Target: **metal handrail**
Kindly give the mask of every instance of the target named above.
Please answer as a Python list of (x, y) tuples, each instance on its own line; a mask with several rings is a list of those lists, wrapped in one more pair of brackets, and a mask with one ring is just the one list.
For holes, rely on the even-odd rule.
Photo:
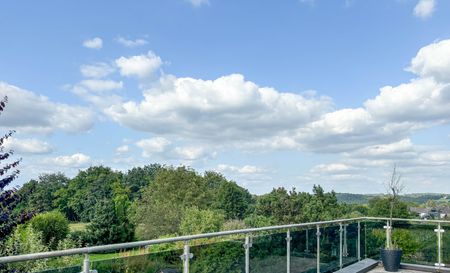
[(112, 244), (97, 246), (78, 248), (63, 250), (37, 253), (29, 254), (0, 257), (0, 263), (6, 263), (19, 262), (49, 258), (64, 256), (93, 253), (133, 248), (166, 243), (181, 242), (207, 238), (218, 237), (240, 234), (246, 234), (267, 231), (304, 227), (332, 224), (347, 222), (362, 221), (364, 217), (359, 218), (341, 219), (335, 220), (314, 222), (295, 224), (272, 226), (267, 227), (243, 229), (200, 234), (158, 239), (124, 243)]
[[(0, 257), (0, 264), (9, 263), (20, 262), (50, 258), (65, 256), (85, 254), (134, 248), (166, 243), (181, 242), (187, 242), (192, 240), (217, 237), (240, 234), (246, 235), (259, 232), (268, 231), (307, 227), (318, 227), (331, 224), (338, 224), (369, 220), (381, 220), (385, 221), (390, 220), (390, 218), (380, 217), (357, 217), (359, 218), (339, 219), (335, 220), (283, 225), (235, 230), (217, 232), (200, 234), (158, 239), (148, 240), (133, 242), (113, 244), (70, 249), (46, 252), (28, 254)], [(413, 219), (393, 218), (392, 221), (415, 222), (421, 222), (441, 224), (450, 224), (450, 221), (440, 220), (427, 220)]]

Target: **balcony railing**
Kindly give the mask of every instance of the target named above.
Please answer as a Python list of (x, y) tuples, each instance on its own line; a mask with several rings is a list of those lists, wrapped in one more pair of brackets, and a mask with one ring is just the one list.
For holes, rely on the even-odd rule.
[[(143, 241), (96, 246), (4, 257), (0, 257), (0, 264), (11, 264), (42, 260), (50, 261), (62, 257), (80, 255), (80, 265), (53, 269), (40, 272), (126, 272), (164, 272), (276, 272), (285, 272), (289, 273), (304, 272), (313, 273), (332, 272), (365, 258), (379, 258), (379, 251), (385, 244), (386, 233), (388, 229), (393, 228), (394, 241), (405, 251), (403, 261), (408, 263), (429, 266), (439, 269), (445, 269), (450, 263), (450, 234), (443, 231), (450, 226), (450, 221), (438, 220), (394, 219), (391, 223), (388, 218), (368, 217), (357, 218), (245, 229)], [(111, 254), (109, 259), (91, 261), (91, 257), (103, 253)]]

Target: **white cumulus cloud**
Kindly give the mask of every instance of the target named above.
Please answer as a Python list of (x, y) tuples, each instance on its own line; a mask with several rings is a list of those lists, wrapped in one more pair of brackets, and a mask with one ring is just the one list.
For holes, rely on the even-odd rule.
[(127, 39), (123, 37), (119, 36), (116, 40), (118, 43), (126, 47), (131, 47), (129, 48), (141, 46), (148, 44), (148, 41), (144, 39), (134, 39), (136, 40)]
[(136, 130), (151, 132), (157, 134), (175, 134), (187, 138), (204, 139), (212, 142), (223, 141), (231, 142), (246, 141), (271, 137), (290, 132), (321, 116), (325, 112), (333, 107), (330, 99), (326, 97), (308, 98), (292, 93), (282, 93), (272, 88), (260, 87), (251, 81), (246, 81), (242, 75), (236, 74), (212, 80), (202, 80), (190, 78), (179, 78), (168, 76), (161, 78), (161, 83), (156, 87), (144, 92), (144, 99), (138, 102), (129, 101), (106, 108), (105, 113), (121, 124)]
[(78, 168), (85, 167), (91, 164), (91, 158), (88, 156), (84, 154), (80, 153), (76, 153), (72, 155), (70, 155), (60, 156), (52, 158), (49, 161), (56, 165), (63, 167), (70, 168)]
[(211, 155), (208, 150), (201, 146), (189, 146), (185, 147), (176, 147), (172, 152), (177, 159), (192, 161), (197, 160), (211, 156)]
[(424, 19), (431, 17), (434, 11), (435, 11), (436, 1), (434, 0), (419, 0), (419, 1), (415, 7), (414, 10), (414, 15), (417, 17)]
[(89, 78), (102, 78), (107, 76), (114, 72), (115, 70), (114, 68), (106, 63), (100, 63), (102, 62), (99, 63), (82, 65), (80, 68), (80, 71), (83, 76)]
[(130, 151), (130, 149), (128, 145), (121, 145), (123, 146), (119, 146), (116, 150), (117, 155), (118, 154), (122, 154), (126, 153)]
[(140, 78), (145, 78), (150, 76), (154, 74), (162, 65), (162, 61), (160, 57), (156, 55), (150, 50), (147, 54), (128, 57), (122, 57), (118, 58), (115, 62), (117, 66), (118, 66), (120, 70), (120, 74), (127, 77), (134, 76)]
[(101, 38), (97, 37), (83, 41), (83, 46), (87, 48), (94, 49), (101, 49), (103, 46), (103, 40)]
[(52, 149), (51, 145), (47, 142), (43, 141), (33, 138), (27, 139), (9, 138), (5, 141), (4, 146), (6, 150), (12, 150), (17, 153), (20, 154), (46, 154), (51, 153), (53, 149)]
[(1, 118), (2, 122), (0, 126), (15, 129), (22, 133), (30, 133), (34, 132), (41, 133), (51, 133), (57, 130), (74, 133), (88, 130), (93, 126), (94, 120), (94, 115), (92, 111), (84, 107), (52, 102), (48, 98), (0, 81), (0, 97), (8, 96), (9, 100), (8, 104)]
[(85, 87), (90, 90), (95, 91), (105, 91), (118, 90), (123, 88), (123, 82), (121, 81), (106, 80), (96, 79), (89, 79), (85, 80), (81, 80), (80, 85)]
[(264, 169), (256, 166), (250, 165), (238, 166), (223, 164), (219, 164), (216, 169), (220, 172), (232, 172), (240, 174), (260, 174), (266, 172)]
[(432, 78), (438, 82), (450, 83), (450, 39), (435, 42), (426, 46), (422, 47), (414, 58), (412, 59), (411, 64), (407, 69), (421, 77), (427, 77)]
[(155, 138), (143, 139), (141, 140), (136, 143), (137, 146), (143, 150), (142, 155), (145, 157), (149, 157), (153, 155), (158, 154), (165, 152), (167, 148), (171, 143), (169, 140), (163, 137), (153, 137)]

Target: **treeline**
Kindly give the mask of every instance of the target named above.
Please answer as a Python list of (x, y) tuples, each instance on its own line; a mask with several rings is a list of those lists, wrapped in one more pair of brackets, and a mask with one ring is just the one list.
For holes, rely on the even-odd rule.
[[(448, 194), (419, 193), (416, 194), (405, 194), (398, 197), (403, 201), (409, 203), (414, 206), (422, 206), (427, 205), (428, 202), (449, 203)], [(339, 203), (362, 204), (368, 204), (370, 199), (376, 198), (383, 197), (383, 194), (364, 194), (342, 193), (336, 193)]]
[[(222, 174), (215, 172), (206, 172), (201, 174), (188, 167), (173, 167), (153, 164), (142, 167), (137, 167), (123, 173), (104, 166), (91, 167), (78, 173), (74, 178), (70, 179), (61, 173), (43, 175), (23, 185), (18, 191), (20, 201), (13, 211), (13, 215), (31, 214), (35, 216), (28, 222), (19, 226), (7, 237), (3, 238), (2, 249), (3, 255), (9, 255), (90, 245), (107, 244), (172, 236), (284, 224), (336, 219), (346, 217), (355, 217), (367, 215), (382, 216), (388, 215), (389, 203), (381, 198), (372, 199), (368, 206), (362, 205), (340, 204), (334, 192), (326, 192), (319, 186), (314, 186), (311, 193), (276, 188), (269, 193), (259, 196), (250, 194), (248, 190), (225, 178)], [(394, 214), (398, 217), (409, 217), (406, 204), (398, 204)], [(78, 222), (87, 223), (87, 228), (69, 231), (69, 222)]]

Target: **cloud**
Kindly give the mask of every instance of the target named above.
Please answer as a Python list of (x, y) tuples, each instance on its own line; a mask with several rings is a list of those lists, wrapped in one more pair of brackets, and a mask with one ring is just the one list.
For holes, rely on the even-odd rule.
[(129, 146), (127, 145), (121, 145), (123, 146), (119, 146), (116, 150), (116, 153), (119, 154), (124, 154), (129, 152), (130, 150)]
[(434, 11), (435, 11), (436, 1), (434, 0), (419, 0), (419, 1), (415, 7), (414, 10), (414, 15), (417, 17), (424, 19), (431, 17)]
[(433, 78), (436, 82), (445, 83), (450, 83), (450, 39), (436, 42), (428, 45), (421, 48), (417, 54), (411, 61), (411, 65), (406, 70), (414, 73), (423, 78)]
[(376, 159), (377, 158), (392, 159), (407, 158), (405, 157), (411, 158), (417, 155), (417, 153), (411, 139), (407, 138), (399, 141), (386, 144), (373, 145), (365, 147), (354, 152), (352, 156), (355, 157), (359, 157)]
[(118, 82), (111, 80), (87, 79), (89, 80), (84, 80), (80, 82), (80, 85), (85, 87), (90, 90), (95, 91), (105, 91), (118, 90), (123, 88), (123, 82), (121, 81)]
[(118, 123), (133, 129), (157, 134), (176, 135), (191, 139), (199, 139), (211, 142), (236, 142), (244, 141), (251, 142), (257, 139), (266, 138), (288, 133), (319, 117), (325, 112), (332, 108), (332, 102), (328, 97), (308, 98), (292, 93), (282, 93), (272, 88), (257, 86), (254, 82), (246, 81), (242, 75), (235, 74), (212, 80), (202, 80), (190, 78), (177, 78), (173, 76), (165, 76), (161, 78), (160, 84), (144, 92), (144, 98), (141, 102), (128, 101), (105, 109), (105, 113)]
[(210, 1), (208, 0), (185, 0), (187, 1), (192, 5), (195, 7), (199, 7), (203, 5), (209, 5), (210, 3)]
[(216, 154), (214, 153), (210, 153), (205, 147), (201, 146), (188, 146), (186, 147), (176, 147), (172, 152), (174, 156), (178, 159), (182, 160), (191, 161), (207, 158)]
[(81, 153), (76, 153), (72, 155), (60, 156), (49, 159), (48, 161), (56, 165), (61, 167), (72, 168), (77, 168), (86, 167), (90, 165), (91, 163), (91, 158), (88, 156)]
[(6, 150), (12, 150), (17, 153), (20, 154), (47, 154), (52, 152), (53, 150), (50, 144), (44, 141), (39, 140), (34, 138), (28, 139), (9, 138), (5, 141), (4, 146)]
[(337, 173), (348, 172), (348, 171), (353, 169), (354, 168), (346, 164), (340, 163), (332, 163), (330, 164), (320, 164), (313, 167), (311, 171), (316, 173), (318, 172), (333, 173)]
[(407, 70), (415, 73), (418, 77), (396, 86), (386, 86), (381, 88), (377, 96), (364, 102), (364, 107), (338, 110), (323, 115), (320, 119), (313, 121), (297, 131), (296, 135), (291, 137), (306, 150), (325, 152), (347, 152), (376, 144), (381, 145), (400, 141), (418, 130), (438, 124), (450, 122), (450, 76), (450, 39), (424, 46), (413, 59)]
[(172, 143), (169, 140), (163, 137), (156, 137), (152, 138), (146, 139), (139, 140), (141, 141), (136, 142), (136, 145), (143, 150), (142, 155), (142, 156), (147, 157), (149, 157), (156, 154), (160, 154), (166, 151), (167, 147)]
[(123, 45), (123, 46), (131, 48), (141, 46), (148, 44), (148, 41), (143, 39), (138, 39), (132, 40), (126, 39), (123, 37), (119, 36), (116, 40), (119, 44)]
[(162, 61), (160, 57), (156, 55), (150, 50), (147, 54), (129, 57), (121, 57), (116, 60), (115, 64), (119, 67), (121, 76), (131, 77), (146, 78), (154, 74), (162, 65)]
[(380, 89), (380, 94), (373, 99), (366, 101), (365, 105), (368, 111), (376, 118), (383, 121), (398, 122), (415, 122), (417, 125), (434, 122), (448, 122), (450, 117), (450, 40), (445, 40), (433, 43), (420, 49), (416, 56), (412, 59), (411, 63), (407, 70), (416, 74), (418, 78), (412, 79), (409, 83), (404, 83), (394, 87), (390, 86), (386, 86)]
[(86, 65), (82, 65), (80, 68), (80, 71), (83, 76), (89, 78), (103, 78), (109, 75), (115, 71), (115, 69), (111, 66), (106, 63), (100, 63), (102, 62), (98, 63)]
[(103, 42), (101, 38), (97, 37), (90, 39), (84, 41), (83, 44), (84, 47), (92, 49), (101, 49), (103, 45)]
[[(375, 145), (386, 145), (408, 139), (413, 132), (435, 125), (448, 122), (450, 115), (450, 81), (448, 77), (450, 68), (449, 39), (423, 47), (418, 52), (407, 69), (417, 76), (405, 84), (382, 87), (378, 95), (364, 102), (362, 107), (334, 110), (333, 103), (330, 98), (313, 94), (285, 93), (270, 87), (261, 87), (238, 74), (233, 74), (210, 80), (197, 79), (188, 77), (181, 78), (171, 75), (163, 75), (147, 89), (143, 90), (143, 100), (128, 100), (118, 96), (108, 99), (98, 96), (91, 97), (108, 117), (120, 124), (132, 129), (170, 138), (176, 136), (187, 144), (200, 141), (205, 146), (215, 145), (216, 148), (233, 147), (241, 150), (266, 151), (277, 149), (294, 149), (319, 153), (338, 153), (349, 152)], [(148, 59), (157, 60), (157, 68), (163, 61), (151, 52), (146, 55), (119, 58), (116, 62), (122, 65), (122, 75), (151, 75), (155, 69), (146, 69), (141, 73), (139, 62), (147, 63)], [(126, 70), (128, 65), (135, 68)]]
[(86, 131), (93, 127), (94, 119), (94, 115), (92, 111), (87, 108), (78, 106), (73, 106), (65, 104), (52, 102), (48, 98), (0, 81), (0, 98), (6, 95), (10, 98), (7, 106), (1, 117), (2, 122), (1, 127), (18, 130), (21, 133), (51, 133), (59, 130), (71, 133)]
[(236, 166), (224, 164), (219, 164), (216, 169), (220, 172), (231, 172), (239, 174), (259, 174), (264, 173), (267, 171), (262, 168), (256, 166), (248, 165), (240, 166)]

